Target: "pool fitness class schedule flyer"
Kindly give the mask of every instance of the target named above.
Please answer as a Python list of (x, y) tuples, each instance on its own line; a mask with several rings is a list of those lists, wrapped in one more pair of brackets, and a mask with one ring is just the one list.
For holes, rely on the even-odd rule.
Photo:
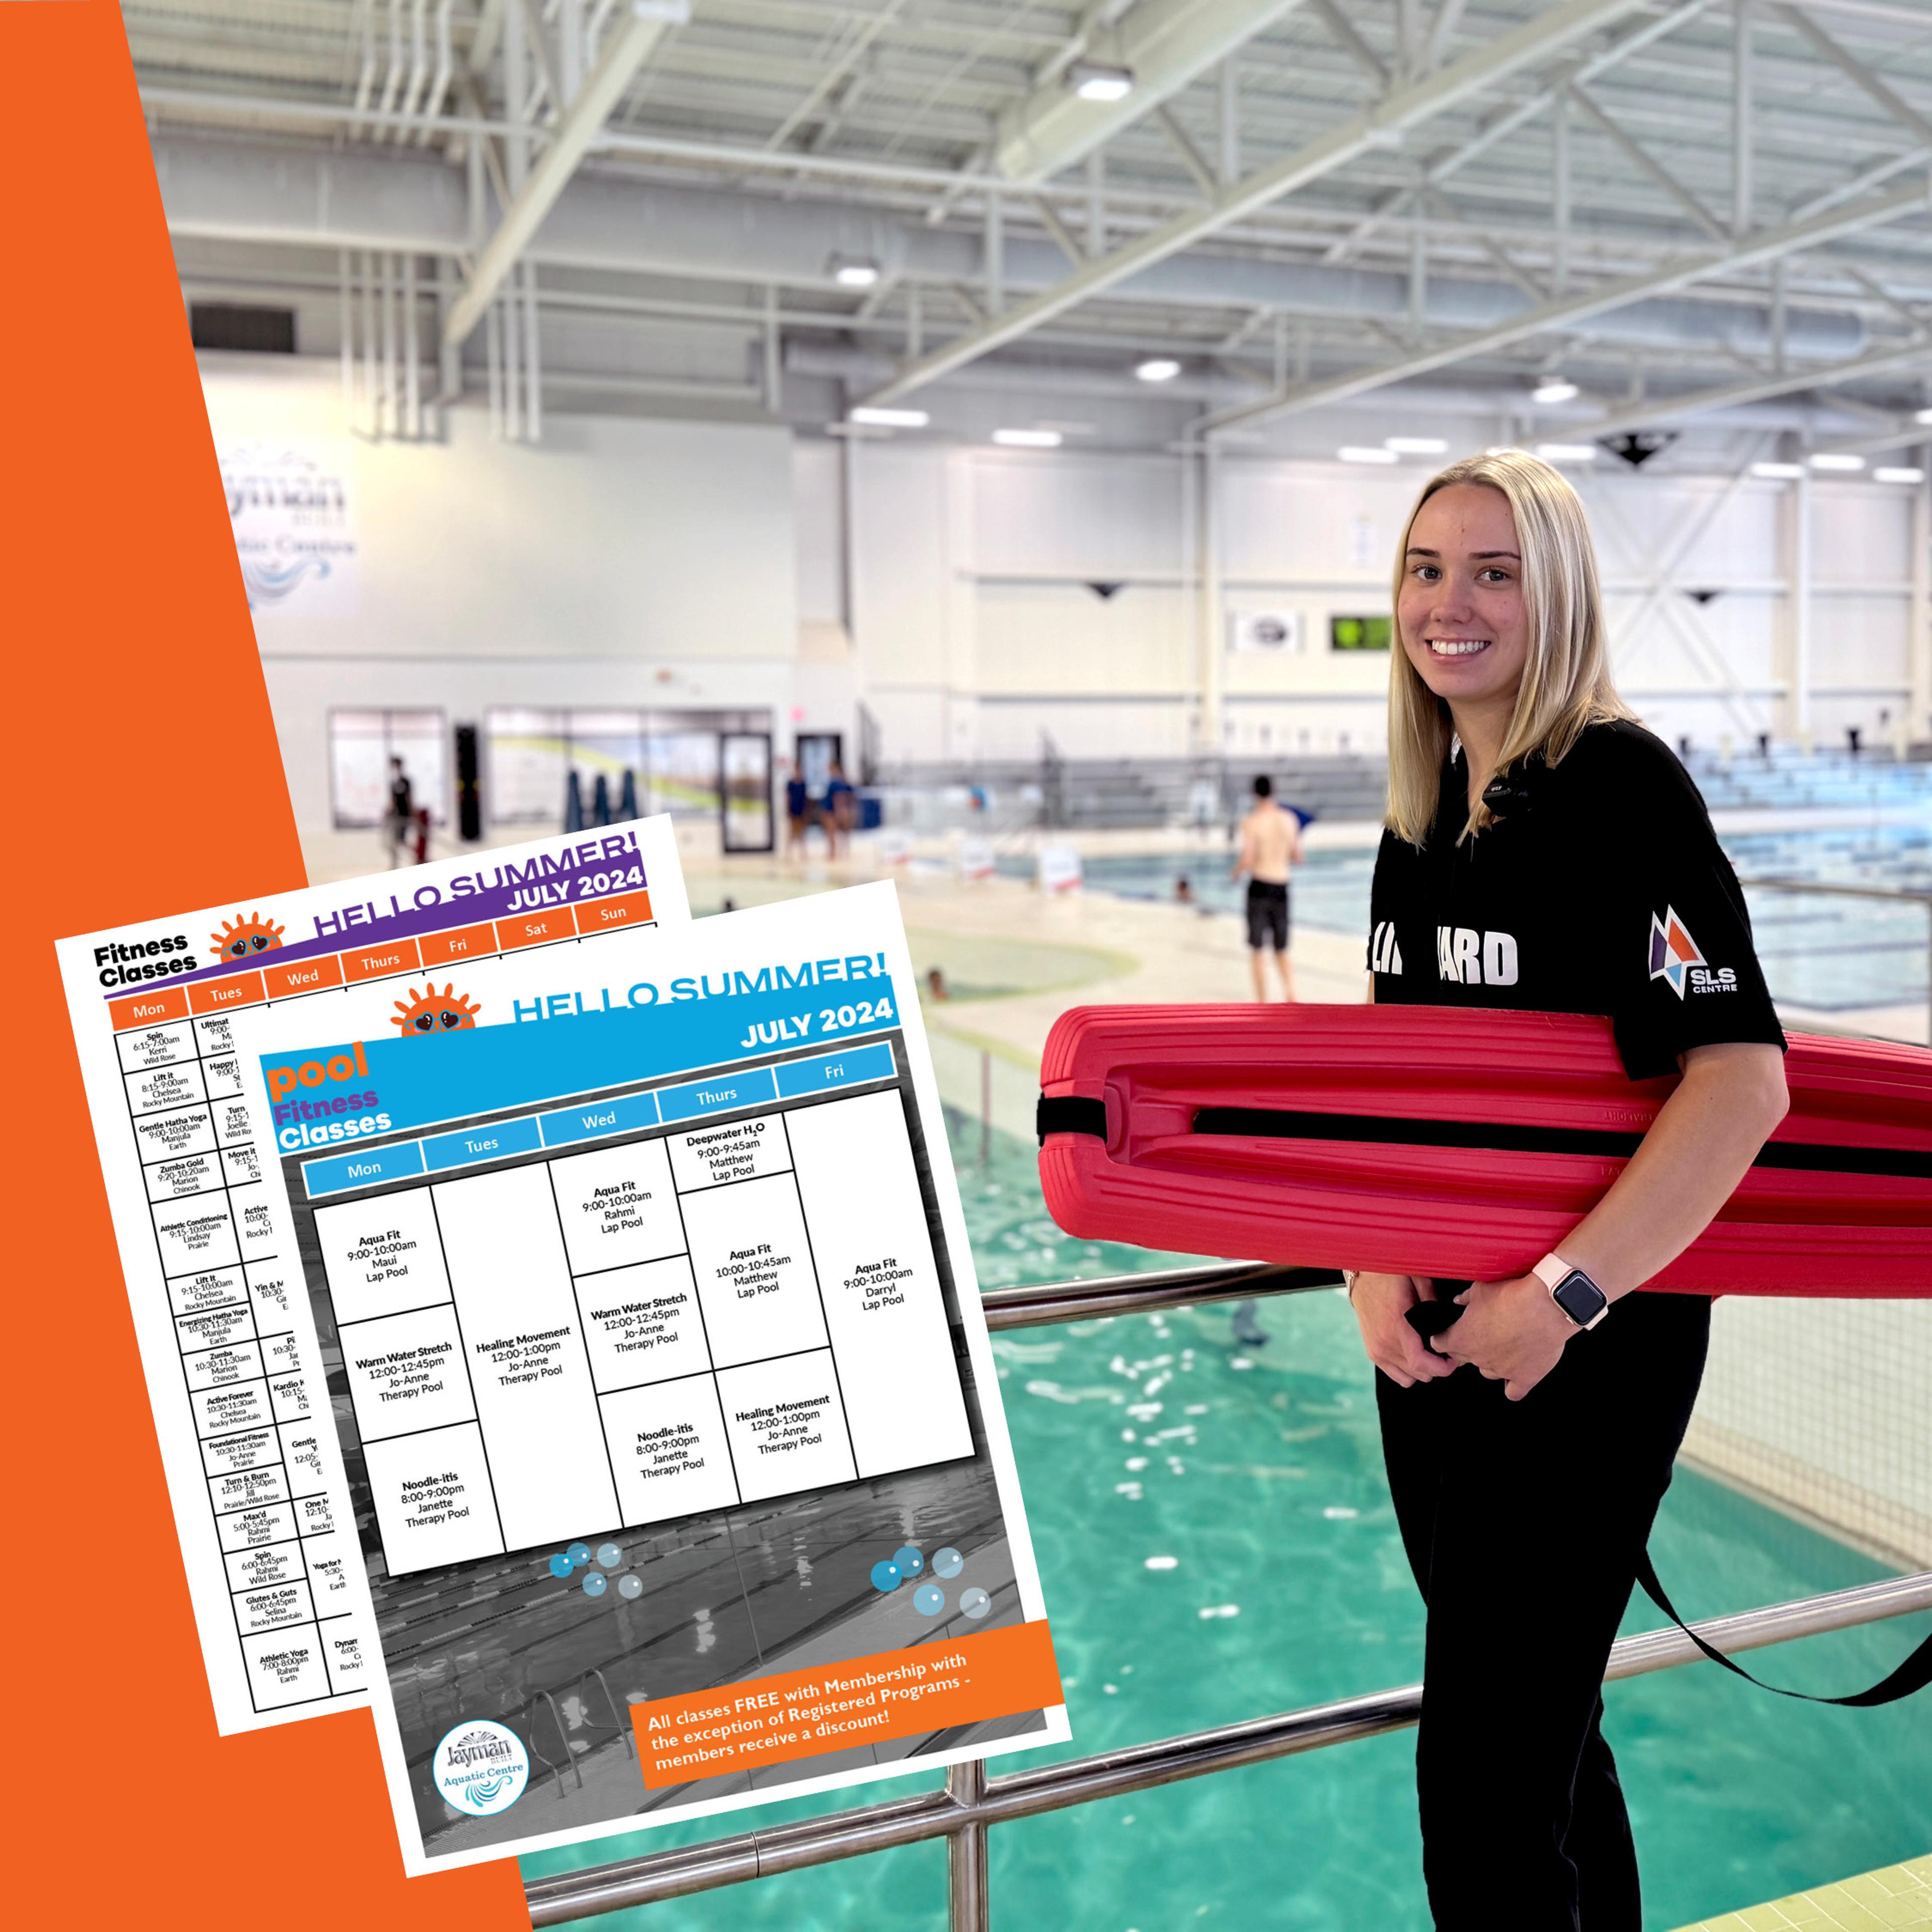
[[(280, 1178), (260, 1154), (233, 1030), (242, 1014), (294, 1006), (316, 1017), (334, 1010), (375, 1034), (475, 1028), (502, 1018), (490, 983), (507, 961), (536, 952), (593, 950), (617, 933), (689, 917), (670, 821), (662, 817), (362, 879), (139, 922), (57, 942), (64, 983), (219, 1730), (225, 1735), (364, 1703), (374, 1639), (366, 1622), (344, 1477), (316, 1362), (298, 1262), (269, 1208)], [(304, 1144), (345, 1145), (375, 1126), (376, 1112), (302, 1096), (285, 1106)]]
[[(321, 1360), (328, 1372), (380, 1650), (374, 1703), (406, 1866), (424, 1871), (1064, 1738), (1065, 1717), (892, 888), (880, 884), (615, 939), (592, 951), (511, 960), (495, 989), (512, 1024), (384, 1039), (314, 1028), (300, 1011), (262, 1010), (240, 1024), (257, 1106), (257, 1156), (281, 1166), (274, 1239), (302, 1257)], [(382, 1125), (348, 1148), (305, 1144), (274, 1112), (294, 1095), (377, 1094)]]

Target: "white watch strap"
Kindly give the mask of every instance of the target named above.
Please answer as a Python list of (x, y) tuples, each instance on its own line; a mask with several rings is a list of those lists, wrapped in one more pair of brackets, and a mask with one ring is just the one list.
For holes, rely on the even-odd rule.
[(1537, 1262), (1530, 1271), (1552, 1292), (1566, 1276), (1574, 1270), (1572, 1266), (1552, 1250)]

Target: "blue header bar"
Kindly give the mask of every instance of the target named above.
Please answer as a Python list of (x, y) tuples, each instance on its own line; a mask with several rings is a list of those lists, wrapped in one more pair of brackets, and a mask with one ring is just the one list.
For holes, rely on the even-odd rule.
[(893, 1051), (887, 1042), (878, 1042), (855, 1047), (839, 1054), (782, 1063), (774, 1068), (780, 1097), (790, 1098), (822, 1092), (830, 1089), (897, 1076)]
[(500, 1121), (488, 1126), (430, 1138), (420, 1143), (428, 1168), (432, 1172), (468, 1166), (538, 1150), (542, 1144), (536, 1118)]
[(709, 1114), (735, 1111), (767, 1102), (778, 1097), (771, 1068), (764, 1067), (659, 1090), (658, 1097), (664, 1122)]
[[(597, 1010), (586, 994), (584, 1012), (567, 1017), (458, 1030), (430, 1039), (367, 1040), (361, 1043), (368, 1070), (357, 1084), (377, 1091), (397, 1130), (405, 1131), (522, 1107), (554, 1108), (558, 1096), (608, 1089), (672, 1075), (694, 1066), (770, 1060), (773, 1046), (810, 1046), (901, 1024), (893, 982), (880, 976), (851, 982), (836, 1006), (826, 1004), (824, 991), (766, 992), (668, 1000), (659, 1004)], [(350, 1042), (283, 1050), (262, 1057), (263, 1070), (349, 1054)], [(850, 1025), (838, 1024), (841, 1011), (855, 1016)]]
[[(682, 1120), (719, 1114), (897, 1077), (896, 1057), (890, 1043), (875, 1040), (836, 1052), (749, 1067), (709, 1078), (581, 1105), (304, 1164), (304, 1186), (309, 1198), (476, 1165)], [(448, 1037), (488, 1040), (490, 1034)]]
[(310, 1200), (326, 1194), (369, 1187), (418, 1176), (424, 1171), (420, 1142), (409, 1142), (306, 1162), (302, 1168), (306, 1194)]
[(655, 1093), (646, 1092), (542, 1115), (538, 1118), (544, 1146), (555, 1147), (657, 1125), (661, 1121)]

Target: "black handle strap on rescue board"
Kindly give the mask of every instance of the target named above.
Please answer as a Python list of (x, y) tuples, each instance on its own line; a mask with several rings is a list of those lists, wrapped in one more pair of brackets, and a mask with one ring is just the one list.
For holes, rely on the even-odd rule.
[(1708, 1643), (1678, 1615), (1664, 1589), (1646, 1550), (1641, 1552), (1636, 1578), (1652, 1602), (1687, 1634), (1707, 1658), (1764, 1690), (1784, 1696), (1828, 1705), (1867, 1708), (1879, 1706), (1904, 1699), (1932, 1682), (1932, 1635), (1929, 1635), (1898, 1667), (1874, 1686), (1856, 1694), (1834, 1697), (1822, 1696), (1767, 1684)]
[[(1868, 1690), (1844, 1697), (1823, 1697), (1766, 1684), (1711, 1645), (1681, 1618), (1663, 1588), (1646, 1549), (1640, 1552), (1635, 1577), (1652, 1601), (1688, 1636), (1706, 1658), (1768, 1692), (1804, 1700), (1848, 1706), (1871, 1707), (1901, 1700), (1932, 1682), (1932, 1635), (1929, 1635), (1898, 1668)], [(1406, 1311), (1405, 1318), (1434, 1354), (1433, 1340), (1452, 1328), (1462, 1311), (1456, 1303), (1426, 1300)]]
[[(1388, 1143), (1447, 1148), (1628, 1158), (1642, 1142), (1642, 1133), (1549, 1125), (1488, 1123), (1242, 1108), (1202, 1108), (1194, 1116), (1192, 1132), (1210, 1136), (1328, 1140), (1352, 1143)], [(1932, 1153), (1910, 1149), (1773, 1142), (1764, 1144), (1752, 1163), (1760, 1167), (1910, 1178), (1932, 1178)], [(1100, 1125), (1083, 1130), (1105, 1134), (1104, 1102), (1084, 1103), (1101, 1109)], [(1046, 1105), (1078, 1106), (1080, 1102), (1043, 1102)], [(1069, 1124), (1062, 1131), (1084, 1130)]]
[[(1300, 1139), (1628, 1159), (1642, 1142), (1642, 1133), (1541, 1124), (1490, 1123), (1252, 1108), (1198, 1108), (1192, 1119), (1192, 1132), (1210, 1136)], [(1766, 1142), (1752, 1162), (1758, 1167), (1905, 1178), (1932, 1178), (1932, 1152), (1905, 1148), (1787, 1142)], [(1051, 1134), (1073, 1132), (1107, 1138), (1106, 1102), (1100, 1098), (1042, 1096), (1038, 1101), (1036, 1129), (1042, 1142)]]
[[(1712, 1646), (1681, 1617), (1663, 1588), (1646, 1549), (1640, 1552), (1636, 1578), (1652, 1602), (1688, 1636), (1706, 1658), (1768, 1692), (1806, 1701), (1856, 1707), (1874, 1707), (1904, 1698), (1932, 1682), (1932, 1635), (1929, 1635), (1898, 1668), (1868, 1691), (1841, 1697), (1824, 1697), (1768, 1684)], [(1462, 1311), (1456, 1303), (1426, 1300), (1406, 1310), (1405, 1318), (1433, 1353), (1432, 1340), (1452, 1328)]]
[(1107, 1134), (1106, 1111), (1104, 1099), (1073, 1096), (1051, 1096), (1042, 1094), (1037, 1102), (1036, 1130), (1042, 1144), (1049, 1135), (1066, 1132), (1084, 1133), (1105, 1139)]

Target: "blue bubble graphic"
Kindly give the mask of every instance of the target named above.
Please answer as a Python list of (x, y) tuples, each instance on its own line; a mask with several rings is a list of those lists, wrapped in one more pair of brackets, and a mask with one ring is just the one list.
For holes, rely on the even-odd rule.
[(591, 1553), (588, 1546), (580, 1542), (576, 1542), (569, 1546), (566, 1553), (574, 1568), (582, 1568), (590, 1562)]
[(548, 1566), (551, 1574), (560, 1579), (568, 1578), (572, 1573), (574, 1566), (569, 1556), (563, 1552), (552, 1556)]
[(990, 1598), (983, 1589), (975, 1587), (962, 1591), (958, 1606), (962, 1614), (971, 1619), (976, 1620), (986, 1616), (991, 1607)]
[(938, 1616), (945, 1608), (945, 1592), (935, 1584), (928, 1582), (920, 1586), (914, 1593), (913, 1600), (915, 1609), (922, 1615), (929, 1617)]
[(583, 1578), (582, 1588), (586, 1595), (594, 1598), (601, 1597), (608, 1588), (608, 1579), (600, 1570), (591, 1570)]
[(932, 1559), (931, 1569), (935, 1576), (950, 1579), (958, 1574), (963, 1567), (963, 1557), (956, 1549), (948, 1546), (937, 1551)]
[(902, 1574), (896, 1564), (881, 1560), (873, 1566), (870, 1573), (871, 1580), (875, 1588), (883, 1592), (890, 1592), (896, 1588), (902, 1580)]
[(922, 1553), (916, 1546), (906, 1545), (896, 1552), (892, 1560), (906, 1576), (913, 1576), (921, 1574), (925, 1568), (925, 1562)]
[(599, 1546), (596, 1552), (596, 1562), (604, 1570), (616, 1569), (623, 1562), (623, 1553), (620, 1546), (613, 1542), (606, 1542)]

